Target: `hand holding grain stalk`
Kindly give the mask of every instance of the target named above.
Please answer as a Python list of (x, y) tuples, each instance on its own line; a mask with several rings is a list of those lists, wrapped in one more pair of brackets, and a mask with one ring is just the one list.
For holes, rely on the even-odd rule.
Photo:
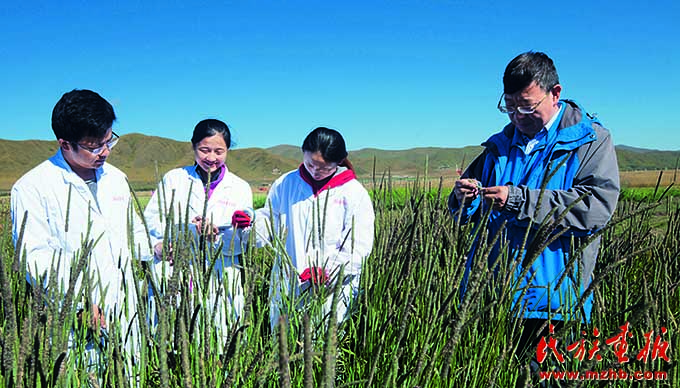
[(492, 203), (495, 210), (499, 210), (503, 209), (507, 201), (509, 190), (507, 186), (499, 186), (483, 187), (480, 181), (475, 179), (465, 178), (456, 181), (454, 185), (454, 192), (458, 201), (462, 203), (464, 201), (468, 202), (476, 198), (481, 194), (485, 202)]
[[(100, 328), (106, 329), (106, 318), (104, 312), (100, 309), (98, 305), (92, 304), (90, 320), (87, 323), (89, 328), (94, 330), (98, 330)], [(83, 309), (81, 309), (76, 313), (77, 321), (78, 325), (82, 324), (83, 320)]]
[(208, 241), (215, 241), (219, 233), (219, 229), (214, 224), (205, 221), (202, 216), (197, 216), (192, 219), (192, 223), (196, 225), (197, 234), (201, 235), (205, 234)]
[(462, 203), (464, 201), (468, 202), (476, 197), (482, 193), (483, 188), (481, 182), (475, 179), (464, 178), (455, 181), (454, 186), (454, 192), (456, 197), (458, 201)]
[(502, 210), (506, 205), (509, 193), (509, 187), (504, 185), (505, 186), (495, 186), (484, 188), (479, 189), (485, 201), (493, 204), (493, 210)]
[[(158, 242), (154, 247), (154, 253), (155, 257), (159, 259), (163, 259), (163, 253), (164, 247), (163, 242)], [(173, 251), (172, 244), (168, 241), (167, 249), (165, 252), (165, 260), (166, 260), (171, 264), (169, 265), (173, 265)]]

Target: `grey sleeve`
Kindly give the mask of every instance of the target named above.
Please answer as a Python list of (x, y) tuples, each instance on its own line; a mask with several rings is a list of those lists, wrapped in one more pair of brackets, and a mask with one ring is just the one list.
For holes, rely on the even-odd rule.
[(609, 131), (595, 124), (597, 140), (584, 145), (575, 151), (580, 161), (580, 165), (571, 188), (567, 190), (546, 190), (539, 204), (540, 189), (529, 189), (524, 186), (509, 186), (509, 193), (506, 211), (513, 212), (519, 221), (530, 221), (539, 224), (555, 209), (557, 210), (552, 215), (553, 221), (584, 193), (590, 193), (586, 197), (572, 207), (564, 219), (559, 224), (574, 231), (590, 232), (601, 228), (609, 221), (616, 207), (620, 189), (618, 166), (614, 145)]

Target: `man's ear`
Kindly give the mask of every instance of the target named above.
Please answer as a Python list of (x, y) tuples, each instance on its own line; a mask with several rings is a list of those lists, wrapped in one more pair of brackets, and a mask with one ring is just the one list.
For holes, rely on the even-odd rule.
[(561, 94), (562, 88), (560, 84), (556, 84), (551, 90), (553, 100), (558, 101), (559, 101), (560, 96)]
[(61, 150), (64, 151), (69, 151), (73, 149), (73, 147), (71, 143), (67, 141), (62, 139), (58, 139), (58, 142)]

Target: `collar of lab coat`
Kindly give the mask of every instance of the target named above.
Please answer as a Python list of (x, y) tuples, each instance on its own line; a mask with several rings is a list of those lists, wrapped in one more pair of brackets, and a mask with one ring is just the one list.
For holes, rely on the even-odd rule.
[[(314, 196), (316, 197), (325, 190), (328, 190), (332, 188), (338, 187), (356, 178), (354, 171), (350, 169), (343, 169), (343, 167), (338, 167), (338, 171), (336, 171), (335, 175), (323, 186), (316, 192), (314, 192)], [(300, 164), (299, 169), (299, 174), (302, 179), (313, 188), (314, 186), (311, 181), (311, 177), (304, 167), (304, 164)]]
[[(203, 188), (203, 191), (198, 191), (194, 189), (191, 190), (191, 196), (198, 196), (201, 192), (205, 196), (205, 191), (206, 187), (204, 186), (201, 178), (195, 167), (196, 166), (187, 166), (183, 168), (194, 182), (193, 183), (194, 187), (198, 186)], [(232, 181), (229, 176), (230, 173), (226, 164), (223, 166), (224, 170), (224, 176), (213, 190), (213, 194), (216, 192), (221, 191), (225, 189), (230, 187)], [(199, 200), (203, 201), (205, 197), (200, 195)], [(210, 198), (208, 200), (210, 203)]]
[[(62, 175), (64, 183), (72, 185), (76, 194), (81, 195), (85, 201), (89, 202), (93, 211), (100, 213), (97, 201), (93, 196), (92, 193), (83, 179), (73, 171), (71, 167), (65, 159), (60, 148), (55, 155), (50, 159), (55, 166), (59, 167), (62, 171)], [(95, 169), (96, 180), (98, 184), (106, 174), (106, 162), (99, 168)]]
[[(65, 170), (64, 178), (70, 181), (75, 181), (79, 180), (84, 182), (84, 180), (73, 171), (71, 167), (65, 159), (61, 150), (62, 149), (58, 149), (52, 160), (55, 165)], [(95, 169), (95, 173), (97, 181), (99, 181), (101, 176), (106, 174), (105, 167), (108, 163), (104, 163), (101, 167)]]

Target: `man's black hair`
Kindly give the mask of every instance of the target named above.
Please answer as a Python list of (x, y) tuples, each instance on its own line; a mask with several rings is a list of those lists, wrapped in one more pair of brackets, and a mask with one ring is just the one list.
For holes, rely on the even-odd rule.
[(102, 139), (111, 127), (116, 118), (113, 108), (110, 103), (103, 98), (97, 93), (90, 90), (81, 90), (75, 89), (64, 94), (54, 107), (52, 114), (52, 128), (57, 139), (62, 139), (71, 142), (77, 142), (86, 137), (90, 137), (96, 139)]
[(529, 86), (534, 80), (540, 88), (547, 92), (560, 82), (554, 63), (545, 53), (530, 51), (521, 54), (514, 58), (507, 66), (503, 76), (504, 94), (513, 94), (522, 90)]

